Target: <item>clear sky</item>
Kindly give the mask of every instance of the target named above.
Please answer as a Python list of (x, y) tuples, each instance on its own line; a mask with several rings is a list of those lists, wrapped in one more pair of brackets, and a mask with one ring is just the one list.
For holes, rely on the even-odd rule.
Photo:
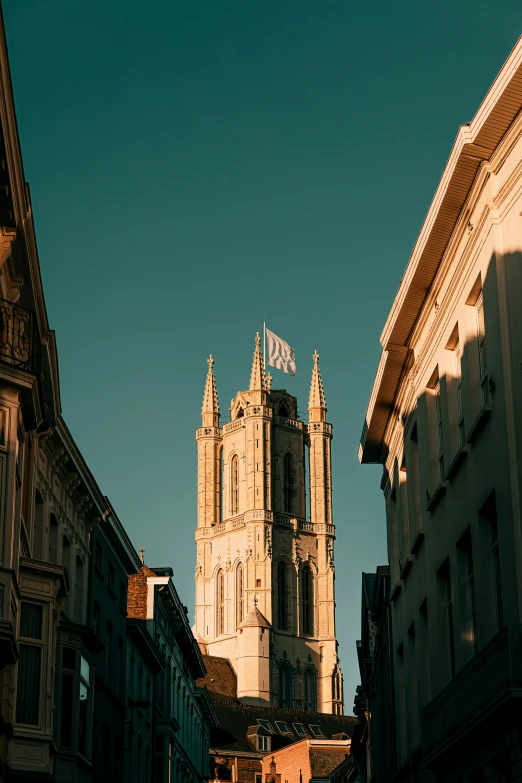
[(173, 565), (177, 589), (193, 616), (196, 506), (196, 450), (193, 432), (198, 425), (209, 352), (213, 352), (221, 407), (225, 412), (237, 389), (247, 388), (255, 335), (264, 322), (296, 349), (297, 373), (293, 378), (273, 370), (274, 384), (296, 394), (305, 415), (314, 349), (319, 351), (333, 440), (337, 623), (347, 713), (351, 711), (358, 674), (354, 642), (360, 635), (361, 573), (386, 562), (386, 535), (379, 466), (359, 466), (356, 452), (380, 351), (380, 333), (460, 124), (470, 120), (522, 30), (521, 0), (440, 0), (436, 3), (419, 0), (183, 0), (3, 0), (26, 178), (30, 183), (49, 319), (57, 335), (64, 418), (104, 493), (108, 495), (136, 547), (145, 546), (148, 565)]

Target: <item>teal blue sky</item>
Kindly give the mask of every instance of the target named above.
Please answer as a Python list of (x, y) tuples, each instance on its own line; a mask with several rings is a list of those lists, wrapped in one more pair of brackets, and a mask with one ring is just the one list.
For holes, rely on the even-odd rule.
[(295, 348), (298, 370), (294, 378), (273, 370), (276, 385), (296, 394), (305, 415), (314, 348), (318, 350), (334, 437), (334, 515), (337, 528), (336, 557), (337, 625), (347, 713), (358, 681), (355, 641), (360, 635), (360, 574), (386, 561), (385, 521), (378, 466), (359, 466), (357, 448), (380, 350), (378, 338), (460, 124), (470, 120), (522, 30), (522, 6), (518, 0), (359, 2), (344, 0), (88, 0), (3, 0), (26, 177), (31, 187), (41, 265), (50, 322), (57, 335), (64, 416), (103, 492), (109, 496), (136, 547), (144, 545), (149, 565), (173, 565), (177, 589), (193, 617), (196, 507), (196, 452), (193, 432), (198, 425), (208, 354), (213, 352), (221, 407), (225, 412), (236, 390), (247, 387), (255, 334), (264, 321)]

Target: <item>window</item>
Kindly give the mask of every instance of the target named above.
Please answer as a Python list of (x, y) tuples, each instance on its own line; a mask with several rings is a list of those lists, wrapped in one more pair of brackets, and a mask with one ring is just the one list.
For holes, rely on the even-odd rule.
[(304, 724), (300, 723), (294, 723), (293, 726), (296, 732), (299, 737), (304, 737), (308, 735), (307, 729), (306, 728)]
[(233, 515), (238, 513), (239, 505), (239, 460), (237, 454), (233, 456), (231, 466), (231, 514)]
[(257, 723), (266, 730), (270, 732), (271, 733), (273, 733), (273, 729), (269, 721), (260, 719), (257, 719)]
[(489, 397), (487, 373), (487, 362), (486, 343), (484, 315), (483, 296), (481, 291), (476, 303), (478, 348), (480, 378), (481, 396), (481, 402), (483, 406), (489, 404)]
[(476, 654), (477, 650), (476, 619), (475, 589), (474, 568), (471, 535), (469, 527), (465, 534), (459, 543), (459, 546), (464, 553), (465, 561), (465, 573), (467, 584), (467, 602), (469, 621), (469, 637), (467, 637), (471, 643), (473, 654)]
[(239, 563), (236, 570), (236, 627), (242, 623), (244, 615), (244, 592), (243, 569), (243, 565)]
[(438, 459), (439, 469), (439, 482), (442, 482), (444, 478), (444, 459), (443, 436), (442, 411), (440, 388), (440, 383), (437, 383), (435, 390), (436, 416), (437, 432)]
[(280, 630), (289, 631), (288, 620), (288, 567), (285, 561), (280, 561), (278, 565), (278, 592), (277, 596), (278, 616), (278, 624)]
[(304, 681), (304, 711), (317, 712), (317, 703), (316, 692), (317, 694), (316, 677), (315, 672), (310, 668), (305, 670)]
[(95, 550), (95, 565), (97, 569), (101, 572), (102, 571), (103, 561), (103, 557), (101, 545), (97, 542), (96, 541)]
[(109, 680), (111, 675), (112, 653), (112, 625), (110, 621), (107, 622), (106, 635), (105, 662), (105, 676), (107, 683)]
[(292, 671), (288, 663), (283, 663), (279, 670), (279, 708), (290, 709), (293, 707), (293, 692)]
[(493, 574), (493, 585), (497, 630), (499, 631), (504, 627), (503, 604), (499, 542), (498, 526), (495, 491), (493, 491), (484, 504), (480, 512), (481, 516), (489, 523), (490, 529), (490, 538), (492, 558)]
[(257, 735), (257, 749), (260, 751), (270, 751), (270, 747), (271, 743), (270, 742), (271, 738), (269, 736), (261, 735)]
[(262, 783), (262, 774), (257, 774), (256, 772), (255, 779), (255, 783)]
[(49, 542), (49, 561), (52, 563), (58, 563), (58, 551), (59, 531), (59, 527), (58, 522), (54, 514), (50, 514), (50, 519)]
[(60, 725), (60, 746), (66, 748), (73, 748), (73, 727), (75, 708), (75, 690), (76, 662), (77, 654), (75, 649), (64, 646), (62, 649), (62, 663)]
[(441, 584), (443, 604), (445, 608), (446, 620), (446, 629), (448, 645), (449, 661), (450, 675), (453, 679), (455, 675), (455, 662), (454, 639), (453, 614), (453, 608), (451, 582), (450, 573), (449, 560), (447, 559), (438, 571)]
[(108, 571), (108, 587), (110, 591), (114, 593), (115, 575), (115, 571), (114, 567), (111, 562), (110, 564), (109, 562)]
[(39, 722), (42, 657), (43, 653), (43, 606), (22, 602), (20, 617), (20, 636), (16, 703), (16, 722), (36, 726)]
[(101, 632), (101, 612), (99, 604), (95, 600), (93, 607), (92, 631), (98, 636)]
[(224, 573), (222, 569), (220, 569), (217, 574), (216, 581), (216, 592), (217, 596), (216, 607), (217, 613), (216, 620), (217, 636), (225, 633), (225, 607), (224, 584)]
[(275, 721), (275, 724), (277, 728), (281, 734), (287, 734), (292, 735), (292, 732), (290, 727), (287, 722), (281, 721)]
[(89, 700), (91, 688), (91, 668), (89, 663), (83, 655), (80, 658), (80, 675), (79, 698), (79, 708), (78, 712), (79, 718), (79, 731), (78, 750), (82, 755), (87, 756), (88, 746), (87, 742), (89, 729)]
[(301, 575), (301, 586), (302, 622), (302, 633), (308, 635), (313, 635), (313, 577), (312, 572), (309, 566), (305, 566), (302, 570)]
[(283, 483), (284, 505), (284, 512), (290, 514), (294, 512), (294, 478), (293, 457), (288, 451), (284, 458), (284, 474)]
[(457, 412), (458, 434), (458, 439), (459, 447), (465, 446), (465, 431), (463, 407), (462, 388), (462, 374), (461, 351), (460, 343), (458, 341), (454, 349), (455, 363), (455, 376), (456, 390)]
[(324, 735), (319, 725), (314, 724), (309, 726), (311, 732), (314, 737), (324, 737)]
[(126, 611), (127, 605), (127, 592), (126, 585), (122, 582), (120, 582), (119, 591), (119, 605), (122, 610)]

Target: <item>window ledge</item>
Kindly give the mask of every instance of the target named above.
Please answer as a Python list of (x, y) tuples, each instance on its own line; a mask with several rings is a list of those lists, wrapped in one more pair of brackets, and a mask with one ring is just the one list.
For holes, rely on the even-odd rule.
[(484, 405), (478, 415), (469, 432), (467, 436), (467, 442), (472, 445), (476, 439), (489, 419), (492, 409), (491, 405)]
[(400, 579), (404, 582), (409, 574), (413, 563), (413, 557), (411, 556), (407, 556), (400, 573)]
[(431, 495), (427, 503), (426, 508), (428, 511), (432, 512), (438, 504), (445, 493), (448, 486), (449, 482), (445, 481), (441, 481), (437, 487)]
[(469, 447), (465, 445), (460, 447), (451, 463), (450, 464), (444, 478), (448, 481), (450, 481), (454, 478), (463, 462), (465, 461), (469, 448)]
[(421, 547), (424, 540), (424, 532), (422, 528), (417, 531), (417, 532), (411, 547), (411, 552), (413, 556), (418, 552)]
[(392, 603), (395, 602), (399, 595), (401, 591), (403, 582), (400, 578), (395, 584), (392, 589), (390, 596), (390, 600)]

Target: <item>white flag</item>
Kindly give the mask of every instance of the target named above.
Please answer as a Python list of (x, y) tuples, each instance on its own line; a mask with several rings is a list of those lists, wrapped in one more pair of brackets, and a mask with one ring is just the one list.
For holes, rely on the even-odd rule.
[(294, 352), (292, 348), (283, 340), (266, 328), (267, 352), (267, 364), (281, 370), (287, 374), (294, 375), (296, 371), (296, 366)]

